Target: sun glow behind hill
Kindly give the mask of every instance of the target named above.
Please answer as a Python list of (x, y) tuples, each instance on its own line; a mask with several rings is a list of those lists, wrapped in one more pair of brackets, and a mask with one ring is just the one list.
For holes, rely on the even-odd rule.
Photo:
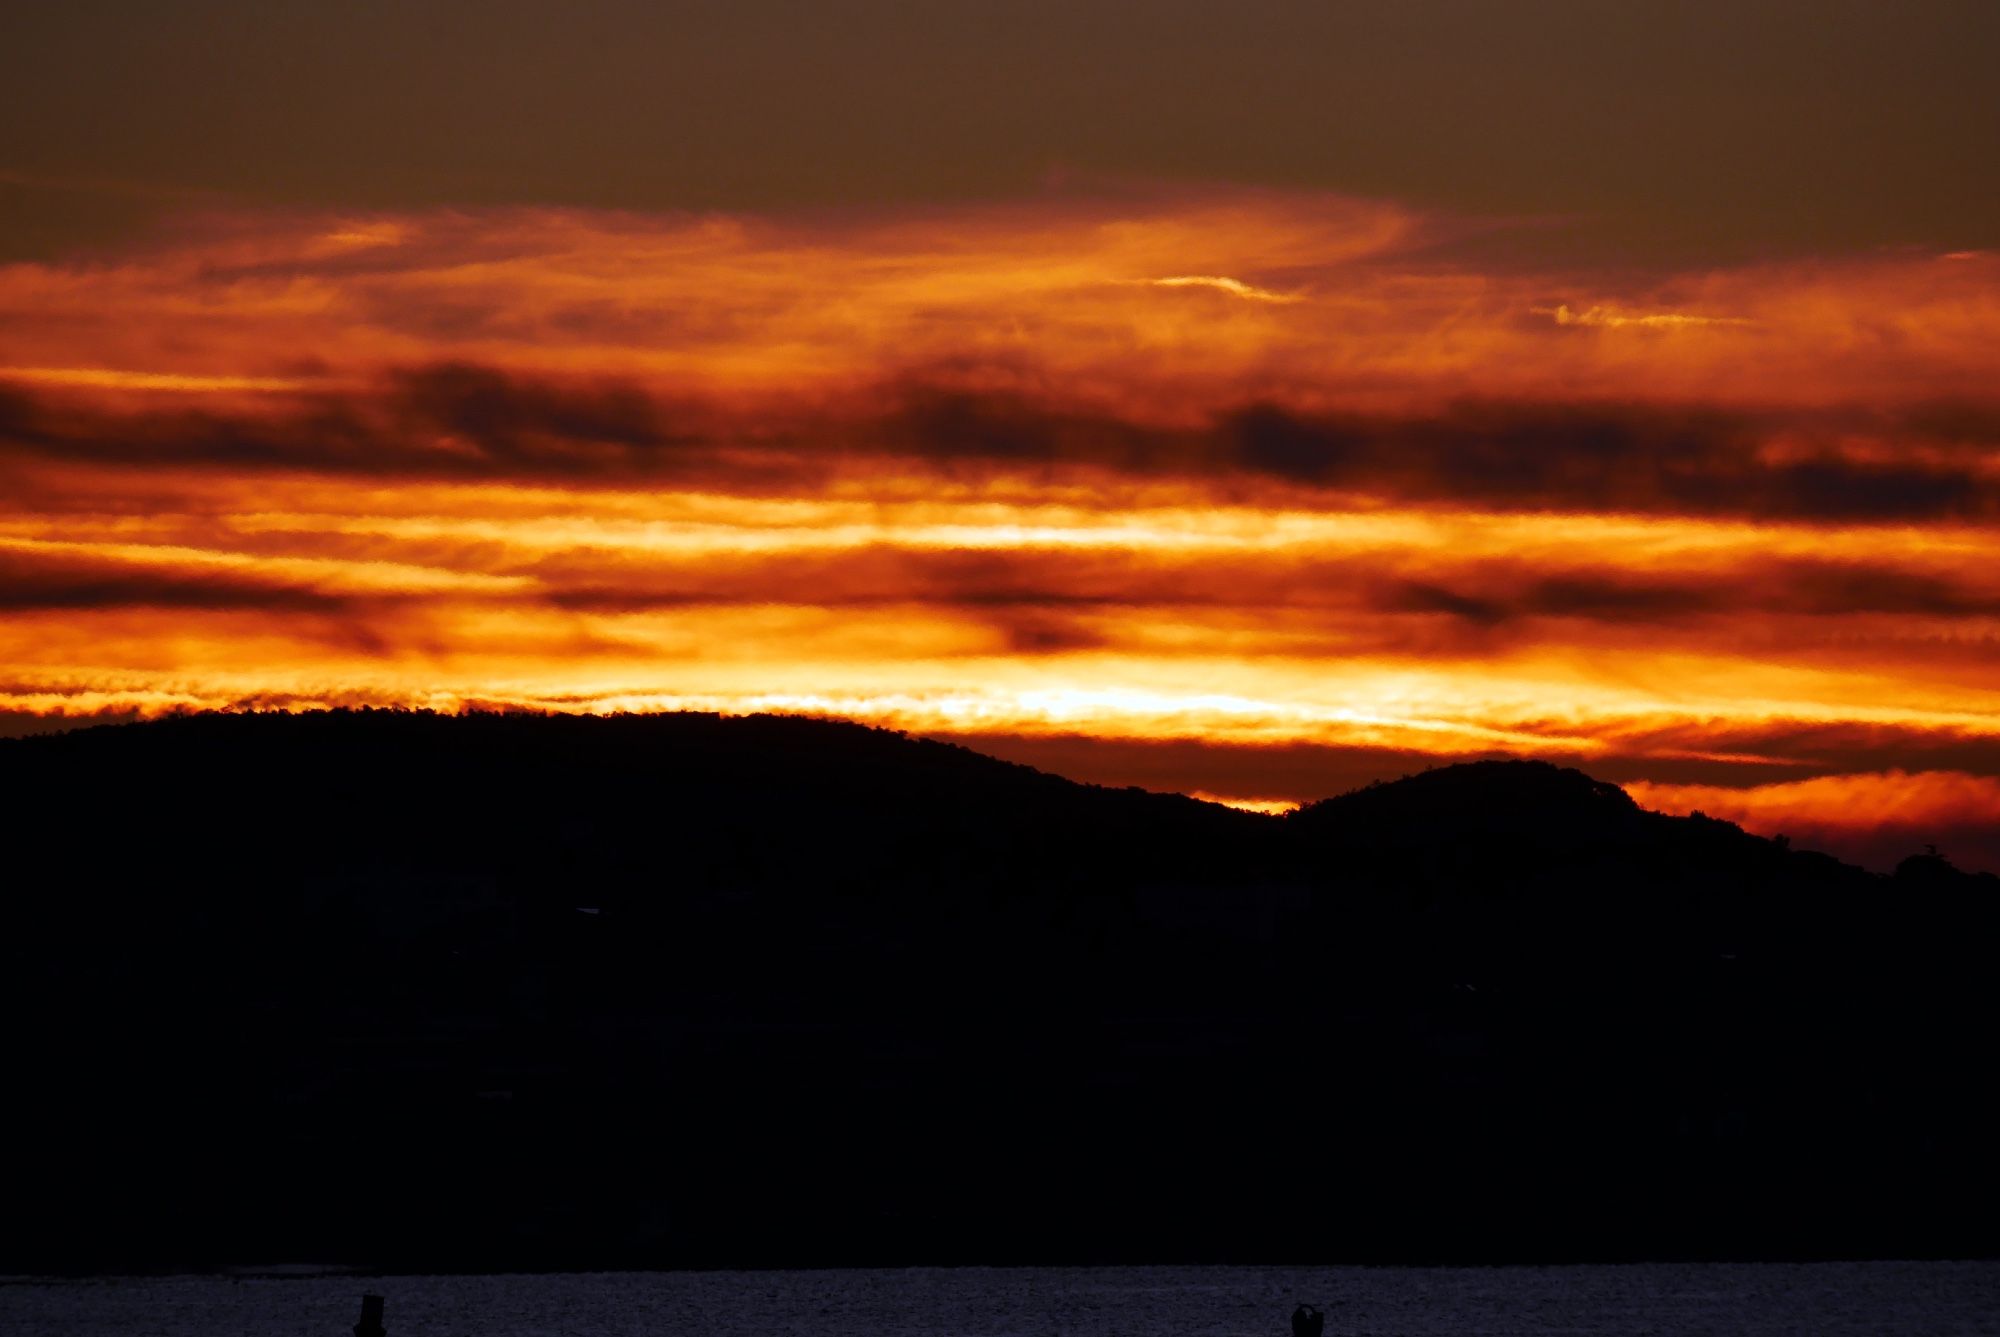
[[(1081, 777), (1293, 802), (1439, 759), (1510, 753), (1559, 757), (1615, 779), (1736, 792), (1744, 819), (1840, 833), (1879, 824), (1859, 779), (1894, 768), (1970, 776), (1896, 830), (1974, 831), (2000, 823), (2000, 685), (1991, 669), (2000, 622), (2000, 259), (1904, 252), (1688, 273), (1564, 273), (1479, 262), (1475, 226), (1379, 202), (1265, 192), (1176, 192), (835, 218), (652, 216), (567, 210), (202, 217), (155, 245), (96, 260), (0, 268), (0, 708), (37, 714), (333, 704), (804, 711), (1016, 746)], [(1286, 749), (1325, 760), (1267, 787), (1245, 769)], [(1172, 766), (1127, 765), (1144, 748)]]

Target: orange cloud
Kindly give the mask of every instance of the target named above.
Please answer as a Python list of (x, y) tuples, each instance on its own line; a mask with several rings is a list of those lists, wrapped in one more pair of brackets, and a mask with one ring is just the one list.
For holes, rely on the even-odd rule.
[(1973, 867), (2000, 865), (2000, 778), (1953, 771), (1891, 771), (1832, 775), (1737, 789), (1708, 785), (1680, 785), (1631, 782), (1625, 788), (1643, 805), (1678, 814), (1701, 811), (1765, 835), (1790, 834), (1798, 844), (1828, 848), (1884, 867), (1933, 843)]
[[(1317, 195), (1189, 193), (900, 215), (763, 219), (519, 210), (372, 217), (211, 217), (171, 242), (111, 264), (15, 264), (0, 270), (0, 365), (160, 377), (218, 377), (289, 383), (306, 375), (461, 361), (525, 373), (629, 377), (660, 393), (823, 395), (930, 369), (985, 388), (1033, 388), (1055, 399), (1163, 417), (1267, 398), (1303, 409), (1388, 409), (1449, 397), (1619, 399), (1761, 406), (1863, 398), (1876, 404), (1987, 395), (2000, 335), (2000, 259), (1912, 254), (1628, 278), (1487, 270), (1453, 259), (1446, 225), (1388, 204)], [(1037, 367), (1070, 379), (1058, 388)]]
[(1952, 772), (1892, 772), (1834, 775), (1740, 789), (1712, 786), (1635, 783), (1627, 786), (1635, 798), (1660, 810), (1684, 813), (1698, 810), (1763, 829), (1783, 829), (1785, 825), (1920, 826), (1930, 822), (1951, 825), (1986, 823), (2000, 824), (2000, 778)]
[[(1515, 752), (1571, 759), (1624, 778), (1765, 781), (1803, 772), (2000, 771), (2000, 389), (2000, 259), (1902, 252), (1686, 273), (1577, 274), (1480, 265), (1449, 222), (1386, 203), (1266, 192), (1186, 192), (893, 214), (766, 218), (522, 210), (386, 215), (207, 215), (126, 256), (0, 267), (0, 706), (39, 713), (341, 703), (812, 711), (956, 736), (1209, 747), (1217, 756), (1302, 748), (1408, 760)], [(1191, 761), (1182, 785), (1277, 803), (1323, 795), (1205, 773)], [(1840, 797), (1821, 787), (1799, 801), (1831, 812)]]

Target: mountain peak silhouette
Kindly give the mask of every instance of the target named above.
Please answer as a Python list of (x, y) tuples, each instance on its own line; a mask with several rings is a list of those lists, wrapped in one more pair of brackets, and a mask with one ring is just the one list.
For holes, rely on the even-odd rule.
[(1595, 779), (1582, 771), (1539, 760), (1501, 759), (1448, 764), (1373, 785), (1311, 805), (1306, 811), (1328, 805), (1381, 810), (1377, 805), (1426, 805), (1435, 809), (1537, 814), (1546, 818), (1588, 818), (1628, 812), (1639, 806), (1617, 785)]
[(1293, 826), (1333, 844), (1362, 849), (1395, 846), (1432, 846), (1445, 841), (1490, 853), (1494, 848), (1556, 850), (1634, 844), (1663, 834), (1657, 823), (1666, 820), (1639, 807), (1620, 787), (1541, 760), (1487, 760), (1449, 765), (1362, 788), (1302, 808), (1287, 819)]

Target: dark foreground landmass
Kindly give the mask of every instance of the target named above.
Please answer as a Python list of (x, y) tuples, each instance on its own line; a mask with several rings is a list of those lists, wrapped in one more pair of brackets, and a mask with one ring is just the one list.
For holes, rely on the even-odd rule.
[(1918, 857), (1885, 878), (1709, 820), (1645, 813), (1616, 788), (1537, 762), (1446, 767), (1270, 819), (1161, 795), (1086, 787), (944, 745), (843, 724), (680, 715), (604, 719), (343, 713), (200, 717), (0, 742), (7, 1177), (0, 1199), (0, 1270), (126, 1268), (310, 1258), (412, 1268), (1163, 1260), (1538, 1260), (1656, 1256), (1991, 1255), (2000, 1251), (2000, 1105), (1995, 1079), (2000, 881)]

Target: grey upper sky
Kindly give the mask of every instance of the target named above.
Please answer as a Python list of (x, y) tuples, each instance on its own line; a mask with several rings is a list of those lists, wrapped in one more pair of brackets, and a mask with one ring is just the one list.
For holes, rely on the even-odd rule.
[(1462, 213), (1563, 218), (1591, 245), (1683, 260), (1912, 244), (1964, 249), (1999, 244), (2000, 5), (1991, 0), (1525, 0), (988, 2), (394, 0), (17, 0), (0, 10), (0, 255), (48, 255), (107, 239), (164, 210), (221, 203), (381, 207), (505, 203), (760, 209), (1020, 196), (1065, 173), (1313, 187), (1387, 196)]

